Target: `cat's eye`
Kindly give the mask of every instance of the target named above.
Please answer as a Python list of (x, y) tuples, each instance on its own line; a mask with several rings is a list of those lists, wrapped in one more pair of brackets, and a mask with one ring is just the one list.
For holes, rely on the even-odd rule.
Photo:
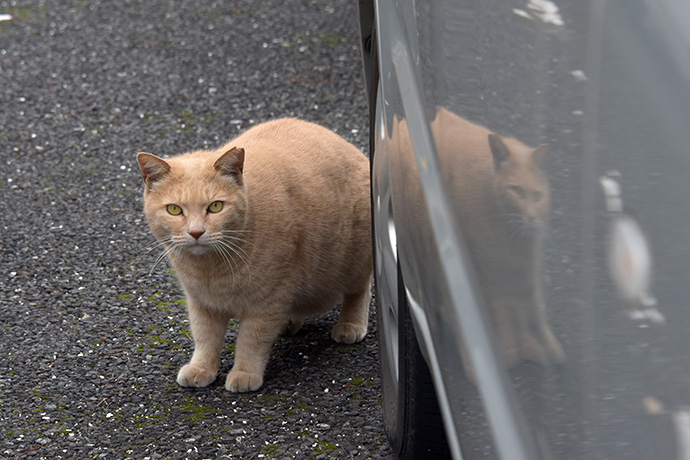
[(182, 210), (180, 206), (173, 204), (168, 204), (166, 207), (167, 212), (172, 215), (176, 216), (182, 214)]
[(216, 213), (220, 212), (223, 208), (223, 202), (221, 201), (216, 201), (212, 203), (211, 203), (208, 208), (207, 208), (210, 213)]

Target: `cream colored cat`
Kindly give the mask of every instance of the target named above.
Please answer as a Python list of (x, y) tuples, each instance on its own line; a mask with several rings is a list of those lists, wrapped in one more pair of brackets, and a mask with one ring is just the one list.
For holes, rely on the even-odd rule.
[(479, 125), (470, 122), (444, 109), (439, 109), (432, 124), (447, 182), (462, 221), (463, 233), (498, 335), (499, 343), (507, 366), (514, 366), (525, 358), (544, 365), (561, 362), (566, 358), (561, 346), (547, 323), (541, 279), (542, 242), (550, 210), (550, 186), (542, 164), (549, 150), (547, 144), (532, 148), (516, 139), (500, 136)]
[(181, 386), (203, 387), (213, 382), (217, 375), (225, 332), (230, 318), (240, 319), (234, 365), (227, 376), (225, 386), (231, 392), (255, 391), (262, 385), (266, 366), (273, 344), (281, 333), (296, 333), (307, 316), (327, 311), (342, 298), (341, 312), (331, 335), (336, 342), (351, 343), (361, 341), (367, 332), (372, 264), (368, 160), (359, 150), (334, 133), (317, 125), (295, 119), (281, 119), (255, 126), (216, 151), (199, 151), (165, 159), (146, 153), (137, 154), (145, 184), (145, 215), (153, 233), (162, 244), (185, 291), (195, 349), (191, 361), (180, 369), (177, 380)]
[[(542, 243), (550, 209), (549, 182), (542, 165), (548, 150), (546, 144), (532, 148), (513, 138), (502, 137), (479, 125), (470, 122), (441, 107), (430, 124), (446, 191), (456, 212), (480, 290), (496, 333), (498, 345), (507, 367), (512, 367), (527, 359), (544, 365), (563, 362), (565, 356), (561, 346), (549, 327), (542, 292), (541, 273)], [(390, 145), (397, 160), (392, 166), (403, 165), (401, 173), (405, 186), (405, 198), (410, 208), (418, 209), (410, 219), (418, 219), (411, 237), (420, 245), (435, 238), (424, 202), (420, 199), (422, 187), (417, 169), (406, 121), (395, 120), (393, 138), (400, 143)], [(474, 381), (473, 367), (463, 348), (463, 364), (468, 377)], [(427, 243), (430, 254), (435, 249), (432, 243)]]

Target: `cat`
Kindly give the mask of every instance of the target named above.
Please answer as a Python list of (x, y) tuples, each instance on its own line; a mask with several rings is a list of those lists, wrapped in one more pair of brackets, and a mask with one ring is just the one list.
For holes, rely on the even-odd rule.
[(216, 380), (225, 333), (230, 318), (239, 319), (234, 365), (226, 377), (225, 388), (232, 392), (256, 391), (261, 387), (272, 347), (281, 333), (296, 334), (307, 316), (327, 311), (342, 299), (341, 311), (331, 334), (334, 341), (349, 344), (361, 341), (367, 334), (372, 264), (368, 159), (354, 146), (324, 127), (296, 119), (286, 118), (259, 124), (216, 150), (202, 150), (166, 159), (140, 152), (137, 157), (145, 184), (144, 212), (151, 231), (163, 247), (185, 292), (191, 329), (195, 347), (191, 360), (178, 371), (177, 383), (186, 387), (204, 387)]
[(482, 126), (470, 122), (445, 109), (439, 109), (431, 127), (437, 141), (446, 182), (457, 206), (465, 241), (474, 264), (475, 271), (497, 333), (498, 341), (506, 366), (511, 367), (526, 359), (545, 365), (564, 362), (564, 351), (547, 323), (541, 280), (542, 243), (546, 231), (550, 209), (550, 186), (544, 167), (549, 148), (545, 143), (533, 149), (515, 138), (501, 136)]
[[(517, 139), (501, 136), (484, 127), (466, 120), (444, 108), (439, 108), (434, 115), (430, 127), (445, 188), (454, 210), (476, 277), (477, 285), (496, 334), (498, 348), (507, 367), (513, 367), (525, 360), (535, 361), (543, 365), (563, 362), (566, 355), (547, 322), (541, 282), (542, 241), (545, 235), (550, 207), (550, 186), (543, 166), (549, 147), (545, 144), (532, 149)], [(404, 164), (400, 173), (405, 186), (405, 198), (417, 219), (411, 238), (418, 242), (433, 241), (434, 236), (426, 215), (425, 204), (420, 200), (421, 186), (419, 175), (410, 173), (417, 170), (406, 119), (393, 121), (396, 143), (391, 144), (401, 160), (392, 164)], [(465, 347), (461, 347), (461, 357), (468, 379), (476, 379)], [(436, 249), (429, 247), (421, 250), (430, 253)], [(431, 301), (447, 301), (443, 297)]]

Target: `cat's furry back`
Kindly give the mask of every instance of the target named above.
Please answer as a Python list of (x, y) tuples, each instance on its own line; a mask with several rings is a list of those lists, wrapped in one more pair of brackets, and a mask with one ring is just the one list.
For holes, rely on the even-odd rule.
[[(368, 161), (360, 151), (334, 133), (317, 125), (294, 119), (282, 119), (257, 125), (216, 151), (199, 151), (164, 160), (147, 154), (139, 154), (139, 162), (146, 182), (145, 213), (153, 233), (163, 243), (186, 294), (195, 348), (193, 359), (178, 373), (178, 383), (185, 386), (206, 386), (216, 378), (224, 333), (230, 317), (240, 319), (234, 366), (226, 379), (226, 387), (232, 391), (256, 390), (262, 385), (264, 369), (274, 342), (281, 332), (297, 332), (306, 316), (326, 311), (342, 298), (343, 304), (339, 320), (332, 332), (334, 340), (351, 343), (361, 340), (366, 333), (372, 269)], [(181, 207), (181, 214), (171, 214), (169, 205)]]

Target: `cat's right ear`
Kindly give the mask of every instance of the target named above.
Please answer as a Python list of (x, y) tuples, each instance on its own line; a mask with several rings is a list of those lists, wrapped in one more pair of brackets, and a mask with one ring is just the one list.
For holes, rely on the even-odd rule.
[(213, 166), (218, 172), (235, 180), (240, 185), (243, 183), (242, 178), (244, 162), (245, 152), (243, 148), (232, 147), (217, 159)]
[(171, 168), (169, 164), (164, 160), (152, 154), (146, 153), (138, 153), (137, 158), (142, 174), (143, 179), (146, 184), (147, 190), (151, 188), (154, 183), (162, 179), (170, 172)]
[(550, 148), (549, 144), (542, 144), (535, 148), (532, 154), (534, 161), (540, 166), (544, 164), (547, 155)]
[(490, 133), (488, 137), (489, 144), (494, 161), (495, 170), (499, 170), (503, 163), (509, 159), (510, 153), (508, 148), (499, 135), (494, 133)]

